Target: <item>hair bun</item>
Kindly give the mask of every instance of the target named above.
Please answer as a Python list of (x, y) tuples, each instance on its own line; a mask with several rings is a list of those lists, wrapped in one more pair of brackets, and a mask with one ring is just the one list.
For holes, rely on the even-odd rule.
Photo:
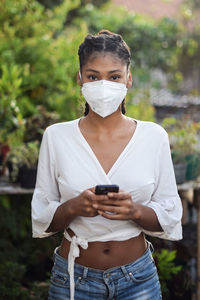
[(110, 31), (105, 29), (101, 29), (103, 30), (99, 31), (97, 35), (101, 35), (104, 34), (108, 35), (112, 35), (114, 34)]
[(117, 42), (121, 42), (123, 41), (121, 35), (117, 34), (105, 29), (102, 29), (97, 35), (97, 36), (105, 34), (106, 35), (110, 36), (113, 40), (113, 41)]

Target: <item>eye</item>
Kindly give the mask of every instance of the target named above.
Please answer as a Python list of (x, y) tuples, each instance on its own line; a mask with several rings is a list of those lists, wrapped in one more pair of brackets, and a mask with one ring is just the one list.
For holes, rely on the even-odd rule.
[(111, 80), (115, 81), (121, 78), (121, 76), (119, 75), (112, 75), (111, 78)]
[(98, 80), (97, 76), (95, 75), (88, 75), (88, 79), (92, 81)]

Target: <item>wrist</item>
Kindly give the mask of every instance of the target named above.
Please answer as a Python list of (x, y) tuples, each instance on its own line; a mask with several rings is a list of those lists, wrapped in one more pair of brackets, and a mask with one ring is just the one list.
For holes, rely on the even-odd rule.
[(138, 204), (135, 204), (134, 210), (133, 213), (132, 220), (136, 222), (140, 221), (142, 218), (142, 205)]
[(69, 217), (73, 219), (77, 216), (76, 209), (75, 200), (74, 202), (75, 198), (74, 198), (72, 199), (71, 199), (65, 202), (65, 212), (66, 216), (71, 216)]

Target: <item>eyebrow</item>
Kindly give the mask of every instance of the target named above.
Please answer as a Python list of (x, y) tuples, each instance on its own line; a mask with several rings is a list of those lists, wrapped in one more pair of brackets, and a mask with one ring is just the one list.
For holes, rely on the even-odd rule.
[[(101, 73), (99, 71), (92, 69), (87, 69), (84, 71), (88, 72)], [(121, 72), (122, 74), (122, 70), (118, 69), (110, 71), (108, 71), (108, 73), (112, 73)]]

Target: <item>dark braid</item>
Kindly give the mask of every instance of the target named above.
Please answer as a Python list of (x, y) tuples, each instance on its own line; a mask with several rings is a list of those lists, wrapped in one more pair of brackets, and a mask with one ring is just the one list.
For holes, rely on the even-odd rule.
[(125, 98), (122, 102), (121, 106), (121, 110), (122, 114), (126, 114), (126, 111)]
[(84, 116), (86, 116), (89, 112), (89, 106), (87, 102), (85, 102), (85, 107)]
[[(80, 46), (78, 52), (79, 58), (80, 72), (81, 70), (83, 65), (86, 64), (91, 55), (95, 52), (109, 52), (114, 54), (127, 65), (127, 70), (131, 62), (130, 61), (131, 54), (129, 48), (125, 42), (122, 38), (121, 35), (113, 33), (107, 30), (102, 30), (96, 35), (90, 35), (92, 34), (87, 35), (84, 41)], [(84, 115), (87, 115), (89, 111), (89, 107), (87, 103), (86, 102)], [(125, 101), (123, 101), (122, 106), (122, 113), (125, 114)]]

